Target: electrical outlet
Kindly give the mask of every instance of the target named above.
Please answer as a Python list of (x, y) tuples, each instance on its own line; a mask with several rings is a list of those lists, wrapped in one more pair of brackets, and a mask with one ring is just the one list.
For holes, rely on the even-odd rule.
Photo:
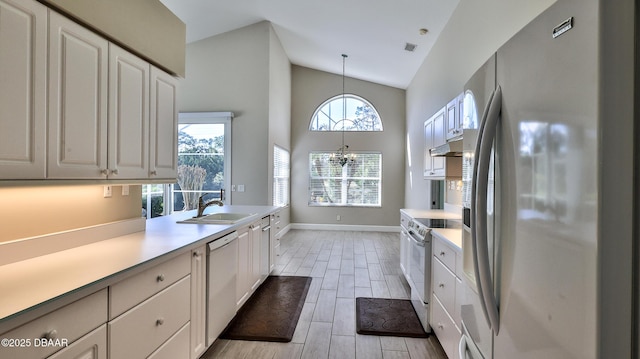
[(339, 215), (338, 214), (336, 218), (338, 222), (339, 221), (341, 220), (341, 216)]
[(104, 198), (108, 198), (112, 197), (112, 186), (110, 185), (105, 185), (104, 188), (103, 196)]
[(122, 196), (128, 196), (129, 194), (129, 185), (123, 185), (121, 188), (122, 192)]
[(232, 192), (236, 191), (236, 185), (234, 184), (232, 185), (231, 186), (231, 190)]
[(245, 192), (245, 185), (241, 184), (242, 185), (238, 185), (237, 190), (238, 188), (238, 192)]

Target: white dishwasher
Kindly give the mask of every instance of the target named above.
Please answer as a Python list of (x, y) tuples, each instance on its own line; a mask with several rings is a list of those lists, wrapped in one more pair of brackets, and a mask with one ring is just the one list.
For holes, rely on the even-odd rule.
[(239, 235), (235, 231), (208, 244), (207, 277), (207, 346), (210, 346), (216, 339), (235, 315), (236, 311), (236, 299), (235, 301), (237, 273), (238, 244), (236, 239)]

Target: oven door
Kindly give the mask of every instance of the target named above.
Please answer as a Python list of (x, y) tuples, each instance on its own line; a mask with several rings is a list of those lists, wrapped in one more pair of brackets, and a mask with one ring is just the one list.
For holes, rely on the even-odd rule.
[(425, 242), (418, 240), (409, 233), (410, 245), (409, 267), (410, 265), (409, 274), (409, 283), (413, 292), (418, 296), (423, 303), (427, 303), (427, 299), (425, 295), (425, 280), (426, 278), (425, 267), (427, 259), (427, 253)]

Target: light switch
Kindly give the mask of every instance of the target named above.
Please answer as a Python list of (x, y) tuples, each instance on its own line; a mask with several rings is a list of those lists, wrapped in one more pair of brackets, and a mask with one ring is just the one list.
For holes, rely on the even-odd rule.
[(129, 185), (123, 185), (121, 189), (122, 189), (122, 196), (128, 196), (129, 194)]
[(245, 185), (238, 185), (237, 188), (238, 188), (238, 192), (245, 192)]
[(106, 198), (112, 197), (112, 186), (110, 185), (105, 185), (104, 188), (103, 197)]

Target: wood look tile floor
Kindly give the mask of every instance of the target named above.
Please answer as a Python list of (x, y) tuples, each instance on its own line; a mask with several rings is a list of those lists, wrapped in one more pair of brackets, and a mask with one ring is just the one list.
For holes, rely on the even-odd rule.
[(356, 333), (355, 316), (355, 297), (368, 297), (409, 299), (409, 286), (401, 273), (399, 265), (399, 233), (337, 231), (293, 230), (283, 236), (273, 275), (288, 275), (311, 276), (313, 280), (292, 340), (288, 343), (226, 340), (218, 339), (200, 359), (222, 358), (273, 359), (326, 359), (330, 358), (347, 359), (386, 359), (390, 358), (433, 359), (447, 359), (446, 355), (434, 334), (425, 339), (361, 335)]

